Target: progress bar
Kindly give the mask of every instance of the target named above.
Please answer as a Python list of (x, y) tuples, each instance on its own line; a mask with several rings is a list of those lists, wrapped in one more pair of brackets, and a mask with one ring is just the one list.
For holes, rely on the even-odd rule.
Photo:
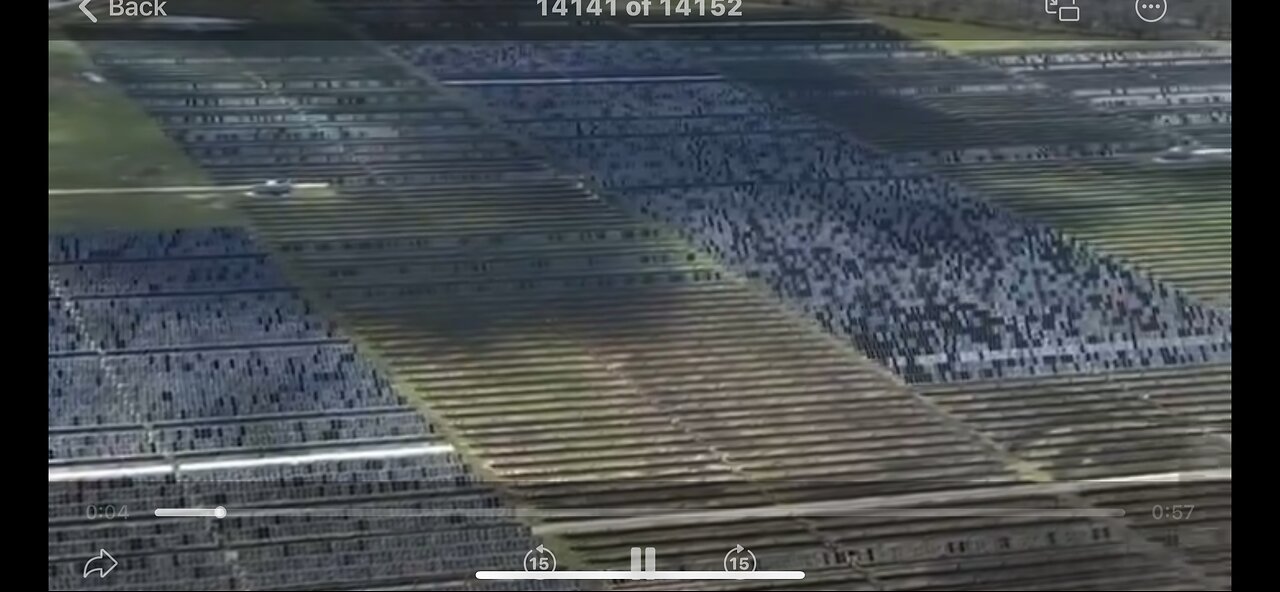
[(155, 509), (154, 514), (157, 517), (208, 517), (221, 519), (227, 517), (227, 509), (221, 505), (214, 508), (161, 508)]
[(745, 571), (741, 572), (721, 571), (637, 571), (606, 570), (602, 571), (476, 571), (476, 578), (482, 580), (713, 580), (800, 580), (805, 578), (805, 571)]

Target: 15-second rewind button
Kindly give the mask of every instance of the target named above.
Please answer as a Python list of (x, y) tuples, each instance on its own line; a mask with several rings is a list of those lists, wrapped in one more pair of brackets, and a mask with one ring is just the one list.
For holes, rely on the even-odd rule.
[(538, 547), (527, 552), (523, 561), (523, 566), (525, 571), (534, 572), (555, 572), (557, 565), (556, 558), (554, 554), (551, 550), (540, 544)]

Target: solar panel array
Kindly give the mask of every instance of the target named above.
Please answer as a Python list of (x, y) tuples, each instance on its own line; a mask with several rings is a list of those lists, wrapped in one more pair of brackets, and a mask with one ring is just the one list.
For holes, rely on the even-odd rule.
[(77, 589), (85, 584), (81, 566), (100, 549), (106, 549), (122, 563), (96, 586), (117, 589), (220, 589), (425, 584), (484, 589), (471, 578), (474, 570), (507, 561), (514, 550), (537, 546), (525, 526), (501, 517), (354, 517), (233, 516), (217, 521), (154, 517), (155, 508), (311, 509), (392, 508), (444, 511), (456, 508), (498, 508), (499, 500), (452, 452), (401, 454), (407, 446), (444, 445), (434, 426), (396, 394), (386, 378), (291, 286), (266, 254), (240, 229), (197, 229), (147, 233), (105, 232), (49, 236), (49, 589)]
[(775, 98), (800, 107), (855, 133), (860, 139), (932, 168), (994, 202), (1157, 278), (1210, 306), (1230, 306), (1230, 161), (1213, 160), (1166, 164), (1156, 158), (1165, 148), (1176, 145), (1230, 149), (1231, 127), (1231, 52), (1229, 46), (1148, 42), (1118, 49), (1096, 48), (1010, 52), (991, 51), (965, 56), (925, 52), (830, 51), (774, 55), (761, 52), (751, 61), (718, 59), (720, 66)]
[[(50, 589), (67, 587), (101, 531), (131, 548), (112, 587), (317, 587), (491, 589), (466, 575), (479, 566), (511, 568), (536, 542), (514, 522), (432, 518), (439, 509), (583, 507), (730, 508), (705, 523), (660, 517), (621, 524), (605, 519), (536, 521), (532, 529), (560, 553), (566, 567), (625, 568), (630, 546), (657, 546), (666, 567), (715, 569), (734, 542), (756, 550), (767, 568), (807, 570), (794, 589), (1047, 588), (1199, 589), (1230, 584), (1230, 482), (1210, 479), (1196, 485), (1128, 484), (1077, 491), (1072, 478), (1229, 467), (1229, 364), (1181, 371), (1179, 354), (1229, 362), (1229, 317), (1097, 256), (900, 159), (885, 156), (836, 127), (738, 82), (669, 45), (563, 46), (532, 51), (508, 44), (451, 51), (406, 47), (404, 56), (454, 78), (446, 85), (367, 45), (343, 42), (94, 44), (90, 47), (107, 77), (128, 91), (213, 178), (230, 184), (284, 176), (336, 184), (332, 194), (246, 200), (242, 209), (290, 272), (287, 278), (254, 242), (232, 230), (107, 237), (50, 237), (50, 463), (108, 455), (170, 465), (178, 475), (151, 498), (196, 505), (432, 510), (411, 518), (231, 517), (192, 531), (189, 522), (92, 522), (78, 516), (91, 488), (51, 485)], [(904, 244), (856, 243), (863, 280), (884, 290), (901, 285), (890, 261), (941, 227), (920, 219), (895, 229), (910, 203), (967, 230), (942, 242), (950, 247), (985, 244), (990, 259), (1046, 282), (1009, 309), (1050, 308), (1052, 281), (1094, 272), (1142, 295), (1111, 310), (1152, 307), (1138, 331), (1198, 331), (1210, 345), (1182, 344), (1171, 359), (1147, 352), (1165, 371), (1115, 375), (1119, 389), (1090, 378), (977, 382), (914, 389), (847, 346), (851, 339), (804, 301), (795, 269), (832, 268), (838, 236), (819, 233), (851, 193), (888, 225), (854, 227)], [(914, 303), (878, 320), (899, 337), (856, 343), (882, 361), (939, 333), (963, 334), (963, 323), (937, 323), (936, 310)], [(558, 77), (617, 71), (649, 77), (656, 59), (671, 65), (657, 74), (691, 79), (566, 85), (567, 94), (532, 85), (515, 94), (485, 81), (512, 75)], [(753, 519), (732, 507), (792, 509), (839, 500), (938, 509), (938, 515), (876, 516), (812, 513)], [(1128, 516), (944, 516), (957, 499), (972, 507), (1090, 510), (1124, 505)], [(1188, 531), (1144, 519), (1144, 506), (1175, 497), (1208, 509)], [(994, 363), (960, 359), (960, 369), (899, 365), (911, 379), (978, 377)], [(443, 430), (471, 456), (466, 467), (451, 453), (378, 458), (377, 451), (443, 442)], [(314, 455), (304, 466), (247, 464), (241, 450)], [(459, 81), (508, 102), (497, 120), (458, 90)], [(684, 218), (639, 206), (671, 194), (670, 205), (727, 217)], [(734, 249), (705, 238), (718, 224), (751, 228)], [(583, 119), (573, 94), (608, 99), (613, 108)], [(1026, 236), (1041, 267), (1004, 251), (1010, 236)], [(990, 324), (987, 333), (1042, 334), (1071, 329)], [(945, 306), (989, 322), (986, 304), (952, 299)], [(1027, 434), (999, 422), (1003, 413), (1042, 418)], [(397, 392), (427, 404), (436, 423), (423, 423)], [(728, 44), (728, 57), (759, 59), (751, 44)], [(565, 163), (589, 163), (586, 180), (561, 172)], [(502, 501), (468, 469), (505, 485)], [(1185, 464), (1150, 451), (1172, 441)], [(763, 291), (742, 261), (762, 262)], [(510, 102), (531, 98), (528, 116), (513, 116)], [(360, 340), (358, 350), (329, 324), (331, 319)], [(323, 457), (353, 450), (371, 453), (358, 460)], [(1038, 373), (1076, 369), (1040, 360)], [(751, 224), (770, 214), (785, 222), (773, 228)], [(611, 588), (645, 588), (644, 582), (610, 582)], [(392, 371), (394, 386), (368, 355)], [(1144, 425), (1104, 422), (1115, 415)], [(226, 459), (240, 468), (210, 470)]]
[[(1101, 256), (1045, 227), (994, 207), (980, 196), (919, 167), (881, 155), (841, 131), (739, 83), (723, 79), (689, 81), (660, 63), (637, 56), (632, 62), (650, 64), (649, 76), (621, 80), (581, 78), (570, 84), (541, 82), (541, 67), (511, 73), (526, 63), (570, 61), (587, 73), (615, 61), (645, 44), (631, 41), (565, 55), (564, 48), (529, 44), (511, 53), (521, 57), (449, 79), (499, 111), (512, 128), (535, 139), (561, 162), (593, 178), (603, 189), (637, 211), (680, 228), (688, 238), (749, 277), (756, 277), (792, 304), (913, 381), (926, 382), (1100, 371), (1230, 361), (1230, 316)], [(445, 60), (431, 44), (401, 50), (426, 65)], [(780, 67), (792, 95), (801, 69)], [(829, 50), (816, 50), (791, 58), (798, 62), (822, 60)], [(450, 57), (462, 49), (445, 44), (439, 51)]]

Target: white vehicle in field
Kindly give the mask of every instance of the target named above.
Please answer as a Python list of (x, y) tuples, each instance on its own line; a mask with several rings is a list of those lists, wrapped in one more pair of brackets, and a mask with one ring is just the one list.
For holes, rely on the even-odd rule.
[(252, 190), (252, 196), (288, 197), (291, 193), (293, 188), (293, 181), (290, 179), (269, 179), (254, 186)]
[(1186, 146), (1178, 146), (1164, 151), (1153, 159), (1156, 163), (1167, 164), (1172, 164), (1193, 162), (1226, 161), (1231, 160), (1231, 148), (1194, 148)]

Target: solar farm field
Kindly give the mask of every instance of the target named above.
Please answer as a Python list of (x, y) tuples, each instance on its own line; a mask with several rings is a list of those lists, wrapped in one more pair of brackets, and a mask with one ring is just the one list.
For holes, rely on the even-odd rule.
[(1210, 148), (1230, 148), (1230, 47), (1148, 42), (1098, 46), (945, 54), (925, 50), (903, 56), (872, 52), (826, 56), (821, 60), (763, 57), (741, 72), (744, 77), (843, 126), (881, 148), (919, 160), (1002, 205), (1056, 229), (1215, 305), (1230, 306), (1230, 161), (1167, 163), (1156, 158), (1166, 146), (1188, 144)]
[[(688, 42), (654, 43), (629, 33), (615, 42), (442, 44), (362, 41), (84, 41), (93, 69), (144, 115), (168, 162), (189, 162), (195, 177), (147, 179), (144, 184), (199, 183), (214, 189), (65, 203), (70, 222), (49, 228), (50, 589), (70, 589), (88, 547), (120, 548), (122, 577), (101, 582), (113, 589), (558, 589), (568, 582), (477, 581), (476, 569), (514, 569), (540, 543), (555, 550), (563, 569), (627, 569), (631, 547), (656, 546), (665, 569), (717, 570), (735, 543), (753, 549), (764, 569), (804, 569), (807, 578), (768, 589), (1230, 589), (1230, 161), (1163, 167), (1150, 158), (1171, 143), (1230, 144), (1229, 50), (1012, 50), (957, 56), (872, 23), (780, 10), (825, 34), (826, 42), (767, 45), (738, 38), (754, 31), (690, 31)], [(206, 523), (149, 518), (104, 526), (80, 514), (82, 500), (109, 498), (226, 507), (230, 517)], [(348, 24), (410, 18), (433, 2), (322, 2)], [(221, 190), (281, 177), (328, 187), (274, 198)], [(980, 258), (995, 271), (983, 299), (947, 273)], [(1199, 508), (1184, 527), (1153, 520), (1151, 506), (1176, 497)], [(1206, 106), (1144, 91), (1148, 74), (1194, 87)], [(762, 582), (696, 582), (697, 590), (761, 590)], [(660, 583), (618, 578), (599, 589), (658, 589)], [(1103, 295), (1073, 300), (1066, 288)]]

